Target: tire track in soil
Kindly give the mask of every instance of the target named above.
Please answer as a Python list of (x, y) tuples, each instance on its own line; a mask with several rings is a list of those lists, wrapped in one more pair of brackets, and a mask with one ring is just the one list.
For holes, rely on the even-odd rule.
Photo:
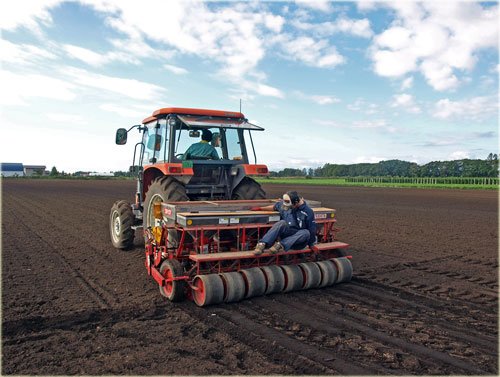
[[(363, 272), (360, 276), (373, 279), (378, 276), (394, 272), (404, 271), (410, 269), (421, 271), (437, 275), (442, 275), (453, 280), (461, 281), (466, 280), (482, 287), (488, 288), (487, 292), (491, 302), (496, 300), (496, 292), (498, 287), (498, 283), (496, 279), (486, 278), (483, 276), (473, 276), (464, 272), (464, 267), (471, 265), (482, 266), (488, 269), (484, 272), (493, 277), (494, 271), (498, 266), (491, 262), (485, 262), (481, 260), (468, 258), (463, 256), (447, 256), (423, 260), (415, 262), (396, 263), (376, 268), (365, 268)], [(441, 287), (430, 287), (435, 291)], [(446, 265), (440, 262), (448, 262)], [(460, 294), (458, 291), (456, 294)], [(483, 304), (481, 301), (479, 304)]]
[[(318, 291), (301, 292), (296, 299), (296, 304), (313, 306), (324, 313), (336, 307), (340, 318), (350, 318), (350, 322), (365, 324), (370, 328), (398, 340), (394, 345), (399, 349), (405, 349), (412, 355), (421, 355), (420, 362), (428, 362), (430, 357), (437, 360), (434, 364), (442, 367), (442, 362), (448, 361), (451, 366), (462, 368), (464, 364), (461, 358), (450, 358), (450, 354), (459, 354), (465, 350), (478, 364), (482, 364), (484, 368), (488, 369), (496, 359), (496, 344), (493, 338), (486, 340), (462, 335), (467, 329), (460, 326), (453, 327), (451, 324), (452, 331), (443, 331), (442, 326), (437, 327), (435, 318), (425, 318), (425, 312), (421, 315), (413, 315), (407, 312), (407, 306), (402, 306), (403, 310), (395, 305), (389, 316), (385, 315), (379, 311), (375, 312), (370, 302), (374, 303), (374, 307), (379, 305), (378, 301), (370, 300), (370, 294), (368, 300), (364, 300), (363, 296), (351, 294), (344, 295), (342, 289), (336, 289), (335, 292), (328, 292), (324, 294)], [(469, 343), (470, 338), (482, 346), (472, 348)], [(391, 308), (388, 302), (381, 301), (385, 308)], [(475, 372), (469, 369), (468, 372), (478, 373), (479, 369)], [(415, 322), (421, 324), (414, 327)], [(389, 342), (384, 339), (380, 338), (385, 343)], [(403, 341), (403, 345), (398, 343)]]
[[(369, 322), (369, 316), (357, 316), (347, 310), (343, 310), (335, 315), (331, 313), (332, 306), (321, 304), (313, 300), (309, 300), (306, 295), (293, 295), (289, 297), (277, 296), (273, 302), (266, 301), (265, 306), (261, 306), (261, 310), (268, 310), (278, 314), (279, 319), (285, 318), (295, 323), (299, 323), (303, 326), (312, 328), (319, 332), (326, 333), (331, 333), (336, 336), (342, 336), (344, 333), (358, 335), (367, 347), (367, 343), (373, 343), (375, 349), (382, 344), (391, 346), (394, 354), (413, 355), (419, 355), (419, 361), (423, 364), (429, 364), (443, 373), (443, 362), (447, 367), (446, 374), (452, 372), (466, 372), (474, 374), (484, 374), (485, 372), (467, 362), (452, 357), (445, 353), (437, 351), (422, 345), (411, 343), (392, 335), (376, 330), (364, 324)], [(402, 349), (407, 352), (403, 354)]]
[[(168, 316), (164, 306), (155, 306), (153, 309), (149, 308), (139, 308), (135, 306), (122, 307), (118, 309), (104, 308), (81, 311), (74, 313), (68, 313), (56, 316), (37, 316), (4, 322), (3, 337), (11, 338), (3, 344), (11, 344), (19, 341), (20, 337), (28, 333), (61, 330), (72, 330), (85, 331), (94, 328), (99, 325), (109, 326), (121, 322), (126, 322), (132, 320), (155, 320), (164, 319)], [(34, 339), (44, 335), (35, 335)], [(30, 338), (26, 336), (22, 338), (27, 340)]]
[[(450, 270), (446, 271), (434, 272), (421, 268), (420, 269), (406, 266), (402, 266), (401, 268), (387, 271), (381, 270), (379, 274), (367, 273), (361, 274), (362, 278), (368, 278), (369, 280), (378, 282), (382, 284), (405, 288), (424, 293), (457, 303), (464, 302), (478, 310), (484, 309), (485, 305), (491, 313), (491, 311), (498, 312), (498, 297), (497, 290), (489, 287), (482, 286), (473, 281), (472, 284), (465, 284), (461, 274)], [(391, 273), (404, 271), (405, 270), (412, 273), (419, 272), (421, 279), (417, 284), (411, 275), (393, 277)], [(435, 282), (432, 276), (438, 276), (445, 280), (439, 283)], [(492, 270), (487, 276), (497, 275)], [(483, 278), (471, 279), (478, 281)], [(421, 275), (428, 274), (428, 278)], [(473, 295), (471, 291), (475, 292)]]
[[(11, 211), (10, 215), (15, 219), (17, 223), (23, 226), (26, 230), (23, 234), (30, 234), (38, 239), (41, 243), (47, 247), (42, 248), (44, 253), (49, 253), (57, 257), (69, 273), (71, 277), (75, 279), (85, 292), (103, 308), (107, 308), (115, 306), (119, 302), (114, 294), (108, 290), (103, 286), (95, 281), (81, 274), (67, 259), (62, 253), (58, 251), (61, 246), (52, 236), (53, 229), (59, 227), (52, 223), (50, 227), (46, 223), (46, 219), (37, 214), (36, 211), (30, 213), (29, 219), (38, 218), (38, 227), (25, 223), (25, 218), (18, 215), (21, 211)], [(14, 200), (10, 203), (17, 203), (16, 207), (20, 209), (24, 207), (25, 213), (29, 213), (31, 205), (27, 205), (25, 201)], [(22, 240), (18, 243), (22, 244)], [(89, 245), (90, 249), (93, 246)]]
[(497, 316), (495, 312), (487, 308), (466, 301), (449, 299), (445, 301), (426, 295), (419, 294), (408, 290), (403, 287), (388, 285), (380, 282), (354, 276), (352, 280), (346, 289), (352, 289), (349, 287), (363, 288), (369, 292), (385, 292), (390, 292), (396, 297), (402, 298), (413, 306), (425, 309), (425, 305), (439, 312), (443, 312), (453, 313), (456, 321), (468, 321), (468, 325), (474, 328), (485, 333), (497, 334)]
[(436, 311), (430, 308), (422, 306), (417, 307), (413, 307), (411, 302), (404, 303), (405, 313), (394, 313), (393, 305), (399, 305), (403, 300), (391, 300), (391, 297), (386, 296), (377, 301), (376, 299), (384, 295), (377, 295), (372, 292), (360, 290), (355, 293), (351, 293), (344, 290), (335, 292), (335, 296), (343, 299), (343, 302), (354, 302), (359, 301), (361, 309), (371, 312), (371, 316), (377, 318), (384, 316), (394, 321), (399, 320), (404, 321), (403, 326), (409, 321), (416, 320), (414, 321), (424, 322), (421, 329), (419, 328), (418, 332), (426, 333), (443, 329), (451, 336), (463, 343), (472, 343), (480, 347), (485, 351), (489, 352), (496, 347), (496, 338), (471, 331), (467, 324), (463, 324), (455, 322), (454, 317), (442, 312), (437, 316)]
[[(230, 304), (228, 310), (222, 305), (211, 307), (210, 311), (216, 315), (209, 319), (214, 322), (219, 331), (223, 330), (243, 343), (257, 350), (273, 362), (292, 366), (295, 374), (353, 374), (364, 375), (371, 374), (379, 368), (372, 369), (350, 364), (346, 361), (334, 356), (330, 353), (322, 350), (318, 347), (305, 344), (263, 323), (261, 317), (262, 312), (256, 312), (248, 308), (243, 309), (239, 304)], [(193, 306), (185, 309), (188, 314), (196, 317), (201, 321), (206, 322), (206, 309)]]
[[(221, 321), (221, 317), (213, 317), (205, 310), (197, 307), (191, 302), (180, 303), (174, 307), (172, 303), (165, 301), (164, 304), (146, 308), (134, 306), (129, 306), (112, 309), (94, 309), (52, 317), (43, 317), (39, 316), (4, 322), (3, 340), (2, 345), (7, 348), (32, 347), (38, 342), (52, 338), (59, 338), (63, 333), (68, 332), (81, 334), (86, 337), (88, 333), (116, 331), (117, 327), (121, 329), (131, 323), (147, 324), (151, 323), (160, 328), (172, 320), (172, 310), (176, 313), (175, 318), (183, 317), (183, 324), (181, 328), (181, 334), (177, 336), (191, 336), (195, 333), (210, 342), (216, 342), (218, 348), (230, 353), (232, 357), (237, 359), (237, 367), (240, 374), (248, 370), (249, 366), (257, 360), (254, 356), (258, 355), (258, 361), (263, 365), (271, 365), (275, 374), (290, 374), (297, 370), (312, 371), (316, 372), (322, 370), (315, 363), (309, 362), (307, 368), (297, 360), (294, 370), (290, 366), (298, 355), (284, 352), (280, 360), (281, 367), (276, 367), (276, 357), (270, 358), (269, 354), (273, 351), (273, 347), (264, 348), (265, 353), (259, 348), (247, 346), (250, 342), (234, 337), (227, 329), (230, 322)], [(188, 356), (201, 363), (205, 358), (214, 359), (216, 364), (218, 359), (225, 357), (217, 350), (209, 349), (205, 351), (198, 349), (196, 353), (180, 345), (169, 344), (169, 354), (174, 356), (177, 351), (180, 357)], [(145, 347), (157, 348), (161, 343), (155, 342)], [(264, 366), (255, 368), (259, 375), (265, 370)], [(246, 350), (239, 345), (238, 341), (249, 348)], [(261, 357), (270, 361), (262, 362)], [(162, 336), (160, 331), (156, 336)], [(144, 336), (139, 333), (135, 336)], [(305, 357), (303, 361), (308, 362)]]

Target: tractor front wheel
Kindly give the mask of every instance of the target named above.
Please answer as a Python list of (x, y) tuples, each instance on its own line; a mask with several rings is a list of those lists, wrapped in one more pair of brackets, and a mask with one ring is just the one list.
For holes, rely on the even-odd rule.
[(135, 232), (132, 227), (135, 219), (131, 206), (127, 201), (121, 200), (115, 202), (112, 207), (110, 213), (110, 220), (109, 224), (110, 228), (110, 234), (112, 243), (115, 248), (124, 249), (130, 248), (133, 244)]

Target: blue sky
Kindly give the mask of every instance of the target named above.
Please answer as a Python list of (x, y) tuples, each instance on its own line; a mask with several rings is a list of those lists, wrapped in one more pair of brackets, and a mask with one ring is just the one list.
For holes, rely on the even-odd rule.
[(398, 159), (424, 164), (430, 161), (466, 158), (486, 158), (490, 152), (498, 153), (499, 72), (498, 51), (498, 2), (444, 1), (422, 2), (333, 2), (317, 1), (273, 2), (129, 1), (87, 0), (76, 1), (41, 0), (28, 2), (3, 1), (0, 6), (1, 48), (1, 122), (0, 161), (45, 165), (69, 172), (126, 170), (132, 161), (133, 142), (121, 147), (114, 144), (115, 129), (137, 124), (156, 109), (169, 106), (237, 110), (242, 99), (244, 115), (267, 131), (253, 134), (259, 161), (276, 170), (286, 167), (306, 168), (321, 166), (326, 163), (351, 163)]

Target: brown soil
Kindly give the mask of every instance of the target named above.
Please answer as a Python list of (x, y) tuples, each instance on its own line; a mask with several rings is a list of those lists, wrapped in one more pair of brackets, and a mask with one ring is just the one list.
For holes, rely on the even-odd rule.
[[(146, 274), (139, 234), (133, 251), (116, 251), (111, 245), (108, 233), (108, 211), (115, 200), (132, 198), (135, 186), (133, 181), (111, 181), (13, 180), (2, 181), (2, 374), (147, 374), (357, 374), (433, 374), (498, 375), (498, 193), (493, 191), (424, 190), (320, 187), (295, 187), (302, 195), (337, 209), (340, 240), (350, 243), (355, 275), (352, 282), (327, 288), (254, 298), (240, 303), (199, 308), (193, 302), (171, 303), (161, 296), (154, 281)], [(288, 186), (265, 186), (269, 197), (278, 197)]]

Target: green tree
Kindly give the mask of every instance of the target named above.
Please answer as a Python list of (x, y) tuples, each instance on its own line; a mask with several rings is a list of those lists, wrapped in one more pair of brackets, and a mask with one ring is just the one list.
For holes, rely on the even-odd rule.
[(53, 166), (50, 173), (50, 176), (58, 176), (59, 174), (59, 173), (55, 166)]

